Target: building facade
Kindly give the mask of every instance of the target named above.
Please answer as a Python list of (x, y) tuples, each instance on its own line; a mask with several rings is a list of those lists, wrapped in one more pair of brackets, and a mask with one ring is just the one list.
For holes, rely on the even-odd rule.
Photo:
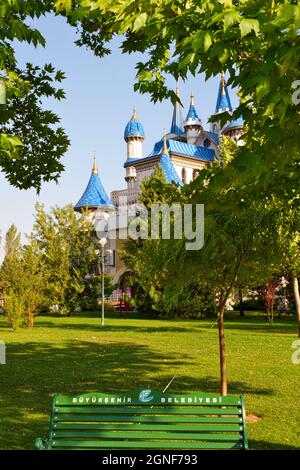
[[(219, 120), (210, 124), (209, 131), (203, 124), (197, 112), (194, 97), (191, 96), (188, 111), (185, 118), (182, 106), (177, 101), (174, 107), (171, 125), (169, 133), (155, 143), (153, 149), (149, 155), (145, 156), (143, 152), (143, 144), (145, 137), (145, 132), (142, 124), (138, 117), (135, 109), (125, 128), (124, 137), (127, 147), (127, 157), (124, 164), (126, 188), (112, 191), (109, 198), (105, 191), (99, 177), (95, 159), (90, 179), (82, 196), (73, 209), (79, 212), (86, 208), (95, 221), (95, 226), (104, 221), (112, 214), (122, 210), (122, 206), (127, 207), (138, 202), (141, 182), (152, 174), (157, 164), (161, 165), (168, 183), (174, 183), (180, 186), (187, 184), (196, 178), (201, 169), (211, 166), (220, 159), (219, 148), (222, 136), (227, 136), (233, 139), (240, 145), (242, 144), (243, 124), (243, 118), (232, 119), (222, 128)], [(113, 253), (106, 265), (107, 272), (113, 276), (113, 282), (117, 285), (127, 272), (126, 267), (120, 258), (119, 253), (125, 240), (111, 236), (108, 230), (107, 235), (107, 246)], [(216, 107), (213, 114), (216, 116), (227, 111), (231, 116), (233, 112), (228, 88), (223, 74), (222, 74), (217, 95)], [(178, 86), (175, 93), (179, 96)]]

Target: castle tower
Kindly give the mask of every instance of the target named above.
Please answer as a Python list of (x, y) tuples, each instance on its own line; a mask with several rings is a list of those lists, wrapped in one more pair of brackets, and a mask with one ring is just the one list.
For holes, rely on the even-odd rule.
[(226, 125), (222, 131), (222, 135), (230, 137), (238, 143), (238, 145), (243, 145), (242, 134), (243, 136), (244, 125), (244, 121), (242, 117), (240, 117), (236, 119), (232, 119), (228, 125)]
[[(136, 109), (134, 108), (132, 116), (130, 120), (127, 124), (124, 133), (124, 139), (127, 144), (127, 161), (133, 159), (138, 159), (143, 157), (143, 150), (142, 146), (145, 136), (144, 129), (142, 125), (138, 119), (136, 113)], [(128, 188), (133, 187), (136, 179), (136, 173), (134, 167), (126, 167), (126, 175), (125, 179), (128, 184)]]
[(190, 100), (190, 105), (189, 110), (184, 123), (184, 127), (186, 132), (187, 142), (189, 144), (195, 144), (200, 133), (202, 129), (202, 123), (198, 116), (198, 115), (195, 108), (194, 100), (194, 96), (192, 94)]

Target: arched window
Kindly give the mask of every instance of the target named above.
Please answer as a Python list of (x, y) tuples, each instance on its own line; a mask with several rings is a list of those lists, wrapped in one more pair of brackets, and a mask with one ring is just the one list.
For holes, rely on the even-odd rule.
[(183, 183), (186, 184), (186, 169), (184, 168), (182, 168), (181, 177)]

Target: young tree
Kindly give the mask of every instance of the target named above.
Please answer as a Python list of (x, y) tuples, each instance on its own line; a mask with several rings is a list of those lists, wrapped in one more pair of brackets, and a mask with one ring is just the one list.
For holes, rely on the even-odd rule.
[[(206, 195), (202, 194), (200, 198), (195, 194), (193, 198), (195, 202), (198, 200), (205, 203), (205, 246), (198, 252), (186, 253), (183, 268), (188, 276), (192, 277), (197, 276), (200, 283), (206, 282), (217, 298), (217, 312), (219, 335), (221, 385), (221, 395), (227, 395), (227, 364), (225, 350), (225, 313), (227, 300), (235, 288), (240, 284), (247, 285), (268, 278), (273, 269), (273, 264), (276, 259), (276, 237), (275, 224), (276, 220), (274, 211), (271, 206), (264, 201), (253, 205), (250, 194), (243, 194), (243, 198), (235, 192), (218, 197), (218, 205), (210, 204), (211, 198), (216, 198), (209, 189)], [(240, 209), (233, 213), (227, 206), (227, 199), (231, 199), (231, 203), (234, 204), (234, 200), (239, 201)]]
[(299, 287), (300, 265), (300, 225), (299, 206), (298, 196), (297, 196), (289, 201), (289, 204), (283, 205), (279, 203), (281, 210), (280, 224), (278, 232), (278, 236), (281, 250), (281, 262), (280, 266), (282, 270), (289, 273), (292, 281), (295, 302), (297, 322), (298, 322), (298, 335), (300, 338), (300, 300)]
[(20, 289), (23, 294), (24, 318), (27, 327), (29, 328), (33, 327), (34, 320), (34, 316), (38, 314), (43, 306), (46, 305), (47, 300), (45, 287), (46, 283), (45, 265), (44, 264), (42, 255), (35, 240), (31, 239), (29, 244), (24, 247), (22, 255), (21, 264), (22, 275), (20, 278)]
[(5, 257), (0, 270), (0, 282), (3, 289), (5, 303), (4, 306), (4, 313), (13, 330), (24, 323), (27, 327), (32, 327), (34, 316), (38, 313), (40, 308), (45, 302), (45, 278), (41, 254), (35, 241), (31, 239), (29, 244), (21, 247), (20, 240), (20, 234), (13, 224), (6, 233)]

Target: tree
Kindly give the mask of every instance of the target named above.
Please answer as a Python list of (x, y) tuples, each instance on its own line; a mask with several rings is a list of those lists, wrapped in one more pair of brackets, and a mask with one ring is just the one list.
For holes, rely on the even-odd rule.
[[(227, 395), (227, 367), (225, 349), (225, 315), (226, 303), (234, 288), (241, 284), (246, 285), (257, 283), (270, 277), (277, 256), (276, 231), (276, 212), (268, 201), (253, 204), (251, 194), (244, 191), (242, 195), (233, 189), (230, 193), (219, 194), (217, 204), (211, 201), (217, 200), (213, 189), (209, 185), (205, 190), (193, 195), (194, 202), (205, 202), (205, 246), (198, 252), (192, 253), (186, 252), (183, 264), (179, 269), (184, 269), (187, 276), (191, 278), (197, 277), (200, 283), (206, 283), (214, 293), (217, 299), (217, 312), (219, 335), (221, 390), (222, 395)], [(230, 211), (230, 205), (239, 205), (235, 212)], [(227, 205), (228, 198), (231, 203)]]
[(29, 26), (25, 20), (30, 19), (35, 19), (48, 12), (53, 11), (53, 2), (49, 0), (38, 1), (34, 0), (23, 2), (19, 0), (3, 0), (1, 4), (0, 25), (0, 81), (5, 83), (6, 93), (6, 105), (0, 105), (0, 167), (11, 184), (22, 189), (33, 187), (39, 191), (44, 181), (57, 180), (64, 167), (60, 160), (68, 148), (69, 140), (62, 128), (57, 126), (60, 119), (56, 114), (49, 110), (44, 110), (41, 103), (46, 96), (59, 100), (65, 97), (63, 90), (56, 87), (64, 78), (63, 72), (55, 69), (50, 63), (41, 68), (28, 63), (23, 71), (19, 68), (14, 54), (13, 41), (25, 42), (31, 44), (45, 46), (45, 40), (39, 31)]
[(62, 208), (54, 207), (49, 215), (46, 213), (42, 205), (37, 204), (36, 209), (36, 216), (34, 228), (32, 236), (41, 251), (46, 273), (46, 289), (49, 302), (49, 305), (58, 304), (61, 314), (69, 314), (75, 307), (78, 301), (79, 297), (83, 292), (85, 287), (84, 280), (85, 276), (91, 273), (92, 265), (96, 265), (96, 256), (94, 252), (95, 246), (92, 229), (93, 222), (89, 217), (79, 216), (75, 213), (72, 204)]
[(6, 233), (5, 257), (0, 270), (0, 282), (3, 289), (5, 303), (4, 306), (4, 313), (13, 330), (24, 323), (27, 327), (32, 327), (34, 316), (39, 312), (40, 308), (45, 302), (45, 278), (41, 255), (35, 241), (31, 239), (29, 244), (21, 247), (20, 242), (20, 235), (13, 224)]
[(45, 305), (47, 300), (46, 293), (46, 281), (45, 268), (42, 256), (38, 246), (35, 240), (31, 239), (29, 244), (24, 247), (22, 255), (21, 264), (22, 275), (20, 278), (20, 289), (23, 294), (24, 319), (28, 328), (33, 327), (34, 320), (34, 316), (38, 314), (41, 308)]
[[(186, 289), (184, 294), (180, 298), (176, 298), (176, 302), (172, 302), (172, 296), (170, 296), (169, 286), (172, 284), (174, 277), (178, 280), (178, 273), (174, 266), (173, 260), (182, 250), (183, 240), (178, 241), (162, 239), (151, 239), (150, 232), (147, 239), (129, 240), (125, 243), (124, 251), (122, 256), (126, 266), (130, 269), (130, 282), (134, 285), (140, 287), (144, 293), (143, 304), (138, 306), (143, 308), (146, 304), (149, 310), (157, 314), (165, 316), (173, 316), (178, 315), (187, 317), (194, 316), (201, 316), (201, 311), (203, 306), (201, 302), (201, 294), (198, 286), (190, 282)], [(144, 179), (141, 185), (139, 200), (150, 212), (152, 204), (163, 204), (177, 202), (181, 202), (181, 196), (179, 190), (175, 185), (167, 183), (164, 173), (160, 164), (157, 164), (151, 176)], [(151, 227), (151, 214), (149, 211), (148, 227)], [(160, 215), (160, 225), (163, 219)], [(173, 216), (171, 216), (171, 224)]]
[(291, 199), (288, 204), (284, 205), (277, 201), (281, 209), (280, 225), (278, 231), (278, 235), (281, 251), (281, 262), (280, 267), (283, 271), (289, 273), (292, 281), (295, 302), (297, 322), (298, 322), (298, 335), (300, 338), (300, 305), (299, 282), (298, 280), (300, 275), (300, 229), (299, 204), (298, 197), (296, 194), (295, 198)]
[(11, 225), (6, 234), (5, 241), (5, 262), (6, 262), (15, 256), (16, 256), (21, 246), (21, 234), (18, 232), (17, 228), (14, 224), (12, 225)]
[[(230, 158), (224, 154), (223, 164), (210, 169), (202, 170), (196, 180), (182, 189), (181, 194), (171, 185), (165, 185), (161, 182), (161, 197), (151, 193), (150, 200), (160, 201), (163, 196), (165, 202), (175, 202), (205, 205), (205, 245), (200, 251), (185, 251), (185, 240), (144, 240), (136, 243), (132, 266), (139, 274), (139, 280), (155, 301), (163, 299), (170, 310), (197, 287), (199, 293), (210, 292), (211, 299), (216, 298), (216, 305), (219, 335), (221, 386), (221, 395), (227, 395), (227, 368), (225, 348), (225, 312), (227, 300), (235, 288), (241, 285), (246, 286), (260, 284), (270, 278), (278, 259), (277, 224), (278, 208), (269, 198), (263, 198), (259, 201), (253, 200), (252, 189), (246, 186), (242, 188), (232, 182), (231, 187), (220, 189), (215, 180), (226, 165), (230, 165)], [(145, 187), (153, 188), (150, 181), (146, 181)], [(141, 199), (148, 199), (143, 194)]]
[[(87, 46), (99, 56), (109, 53), (109, 41), (117, 35), (122, 37), (122, 53), (145, 53), (145, 59), (137, 64), (137, 79), (135, 90), (149, 92), (154, 101), (170, 98), (174, 102), (178, 99), (174, 91), (168, 89), (165, 84), (166, 76), (171, 74), (175, 79), (186, 78), (189, 72), (195, 75), (202, 71), (207, 78), (220, 74), (223, 69), (229, 73), (229, 84), (239, 89), (241, 103), (233, 117), (243, 116), (248, 128), (244, 136), (245, 148), (238, 150), (234, 159), (215, 180), (215, 185), (230, 187), (232, 180), (253, 186), (253, 197), (259, 198), (262, 192), (266, 194), (276, 194), (288, 199), (298, 184), (299, 139), (294, 138), (299, 132), (300, 108), (299, 92), (296, 81), (299, 77), (299, 44), (300, 6), (298, 0), (269, 0), (236, 2), (232, 0), (189, 0), (165, 0), (142, 2), (136, 0), (95, 2), (91, 0), (78, 0), (73, 4), (67, 0), (57, 0), (56, 8), (67, 15), (71, 25), (76, 26), (80, 32), (78, 44)], [(228, 112), (220, 116), (224, 124), (228, 118)]]
[(5, 256), (0, 271), (0, 282), (4, 299), (4, 314), (8, 321), (14, 331), (23, 323), (23, 299), (19, 294), (17, 285), (22, 275), (20, 266), (21, 250), (20, 239), (20, 235), (17, 231), (16, 226), (12, 225), (7, 231), (5, 239)]

